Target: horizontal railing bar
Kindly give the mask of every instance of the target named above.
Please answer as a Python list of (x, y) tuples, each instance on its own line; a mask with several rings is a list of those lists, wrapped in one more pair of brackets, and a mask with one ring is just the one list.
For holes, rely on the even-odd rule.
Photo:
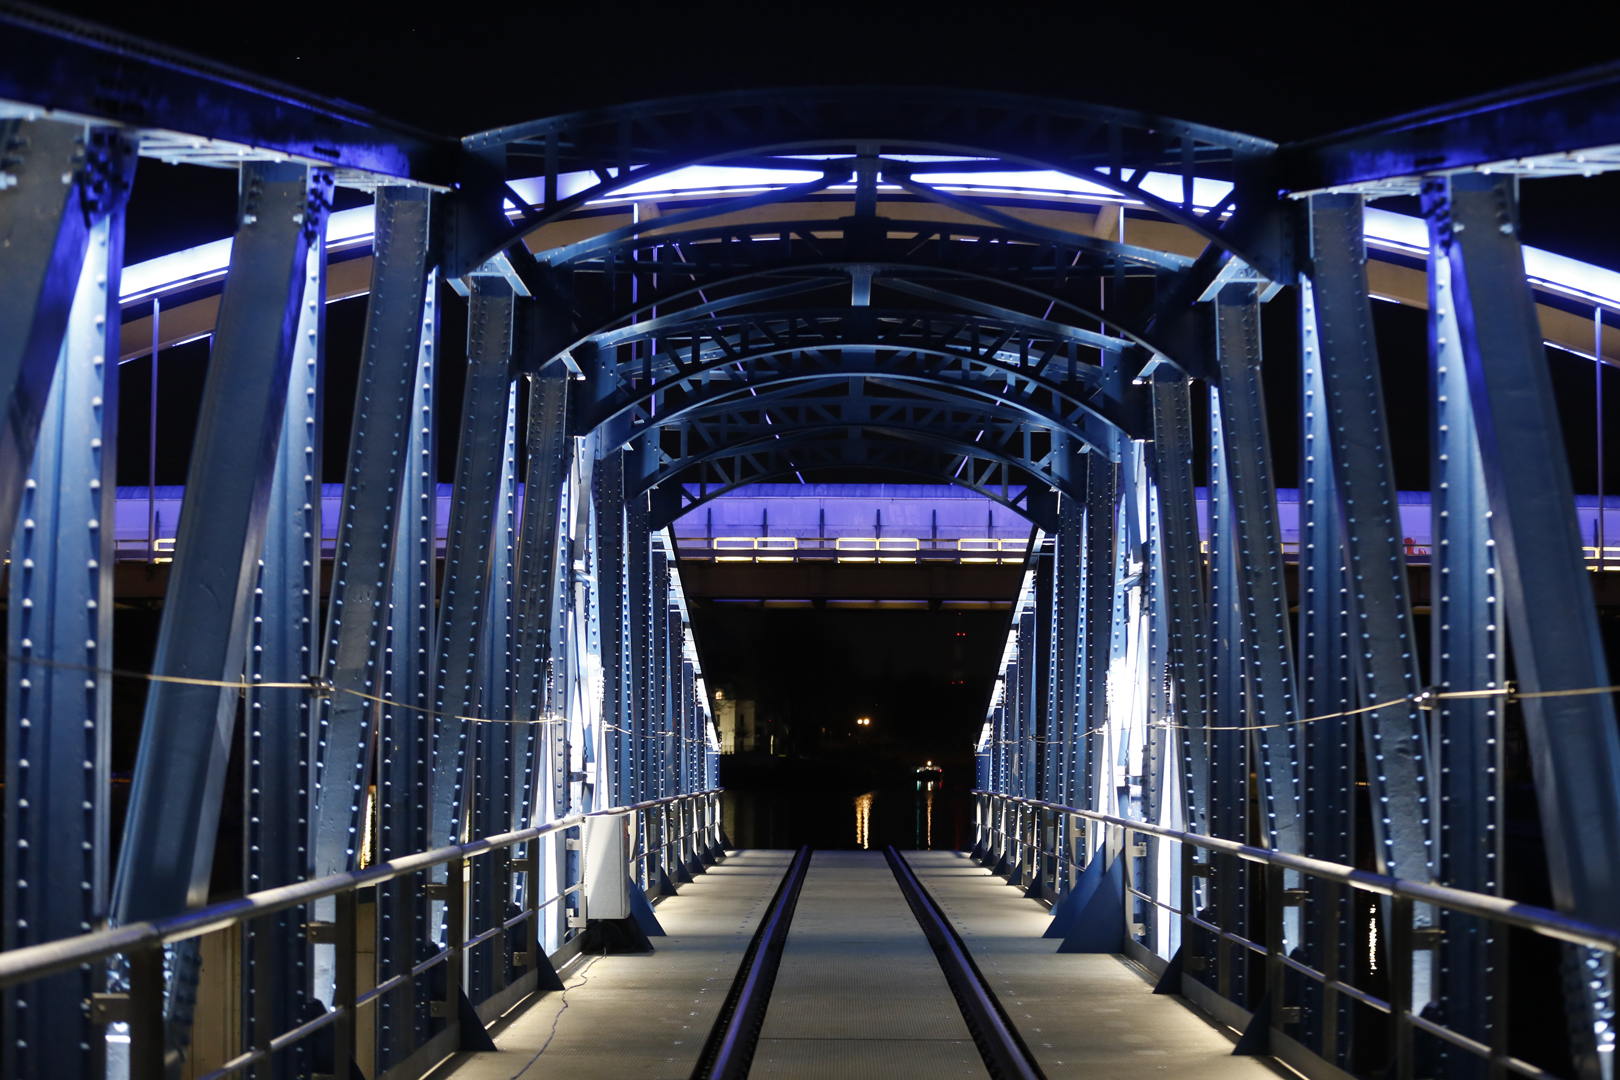
[(1235, 933), (1228, 931), (1195, 916), (1185, 916), (1187, 921), (1208, 931), (1259, 954), (1267, 954), (1268, 950), (1264, 945), (1253, 941)]
[(414, 966), (409, 973), (410, 977), (414, 979), (433, 967), (449, 958), (452, 950), (447, 947), (441, 947), (434, 955)]
[(357, 997), (355, 1003), (357, 1009), (366, 1006), (395, 989), (406, 985), (413, 981), (414, 971), (393, 976)]
[(274, 1054), (337, 1020), (344, 1012), (343, 1007), (336, 1007), (273, 1039), (267, 1049), (261, 1048), (246, 1052), (227, 1062), (217, 1069), (204, 1075), (198, 1080), (220, 1080), (262, 1060), (266, 1060)]
[(1278, 958), (1284, 965), (1309, 977), (1320, 983), (1325, 987), (1335, 990), (1387, 1015), (1392, 1013), (1392, 1005), (1353, 986), (1331, 977), (1285, 954), (1279, 954)]
[(1389, 877), (1337, 863), (1255, 847), (1228, 840), (1196, 834), (1068, 806), (997, 793), (977, 791), (981, 795), (1010, 802), (1046, 808), (1188, 844), (1255, 863), (1280, 866), (1378, 895), (1397, 896), (1527, 929), (1547, 937), (1613, 953), (1620, 952), (1620, 931), (1588, 923), (1549, 909), (1445, 886)]
[(159, 921), (145, 921), (0, 953), (0, 989), (79, 967), (104, 957), (193, 938), (287, 909), (427, 870), (457, 859), (467, 859), (580, 826), (587, 817), (619, 815), (669, 803), (712, 796), (718, 789), (596, 811), (589, 815), (578, 814), (540, 826), (423, 852), (358, 870), (269, 889)]
[(1505, 1054), (1497, 1054), (1486, 1044), (1452, 1031), (1419, 1015), (1408, 1012), (1404, 1015), (1415, 1027), (1521, 1075), (1539, 1080), (1562, 1080), (1555, 1074), (1547, 1072), (1529, 1063)]

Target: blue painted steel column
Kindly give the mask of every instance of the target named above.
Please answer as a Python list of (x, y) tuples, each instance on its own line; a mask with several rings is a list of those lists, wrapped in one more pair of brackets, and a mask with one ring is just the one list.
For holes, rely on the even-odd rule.
[[(1301, 706), (1305, 715), (1331, 717), (1313, 722), (1302, 741), (1304, 782), (1303, 853), (1339, 863), (1355, 863), (1356, 717), (1331, 715), (1351, 709), (1356, 695), (1351, 678), (1350, 599), (1343, 540), (1343, 529), (1329, 428), (1331, 421), (1311, 280), (1300, 281), (1301, 387), (1301, 431), (1299, 515), (1299, 679)], [(1348, 983), (1352, 969), (1350, 894), (1308, 877), (1302, 944), (1307, 963)], [(1313, 979), (1305, 984), (1301, 1035), (1305, 1042), (1340, 1066), (1348, 1062), (1350, 1026), (1355, 1011), (1348, 1000), (1327, 993)]]
[[(1054, 726), (1049, 747), (1054, 778), (1051, 800), (1066, 805), (1082, 805), (1089, 794), (1083, 786), (1087, 741), (1083, 735), (1087, 725), (1086, 704), (1088, 697), (1083, 681), (1086, 640), (1083, 633), (1084, 616), (1086, 520), (1084, 503), (1067, 495), (1059, 495), (1058, 528), (1055, 537), (1054, 598), (1055, 670), (1053, 704)], [(1069, 849), (1069, 819), (1066, 814), (1055, 821), (1054, 851)], [(1071, 878), (1060, 861), (1054, 868), (1058, 895), (1067, 893)], [(1083, 469), (1087, 463), (1081, 460), (1076, 466)]]
[[(295, 690), (258, 687), (264, 683), (306, 683), (319, 673), (319, 611), (321, 543), (321, 447), (325, 293), (325, 243), (315, 243), (309, 248), (303, 298), (274, 474), (254, 611), (250, 658), (246, 754), (245, 890), (250, 892), (294, 883), (307, 877), (311, 742), (317, 703), (311, 694)], [(292, 909), (248, 924), (244, 960), (248, 970), (246, 1011), (253, 1046), (261, 1046), (302, 1022), (308, 987), (304, 910)], [(266, 1076), (291, 1077), (297, 1074), (302, 1050), (291, 1050), (260, 1071)]]
[[(1248, 824), (1249, 762), (1248, 717), (1244, 697), (1242, 597), (1236, 557), (1236, 509), (1229, 485), (1221, 387), (1210, 385), (1210, 458), (1208, 491), (1210, 595), (1210, 667), (1208, 681), (1209, 774), (1207, 824), (1211, 835), (1250, 843)], [(1202, 916), (1227, 929), (1247, 936), (1247, 875), (1238, 859), (1216, 855), (1208, 860), (1213, 868), (1205, 881)], [(1246, 1003), (1247, 956), (1227, 942), (1204, 938), (1214, 970), (1214, 989), (1230, 999)]]
[[(304, 299), (308, 247), (318, 240), (330, 200), (331, 176), (301, 165), (250, 163), (242, 166), (239, 223), (219, 310), (215, 341), (194, 443), (153, 669), (155, 675), (227, 682), (225, 687), (167, 682), (150, 685), (113, 896), (111, 918), (117, 924), (170, 915), (206, 902), (220, 806), (247, 650), (252, 607), (291, 366)], [(170, 1053), (181, 1058), (188, 1039), (197, 953), (192, 945), (175, 948), (176, 975), (168, 1005)]]
[(92, 129), (88, 139), (84, 126), (53, 121), (0, 120), (0, 157), (6, 158), (7, 188), (0, 190), (0, 278), (6, 285), (0, 292), (0, 535), (11, 536), (69, 318), (93, 226), (127, 197), (134, 156), (103, 129)]
[(596, 514), (596, 581), (600, 607), (601, 661), (604, 690), (602, 718), (605, 760), (602, 771), (609, 785), (605, 806), (625, 805), (634, 801), (632, 702), (634, 689), (628, 640), (631, 632), (626, 556), (626, 509), (623, 487), (625, 470), (624, 453), (615, 447), (595, 464), (592, 493)]
[(357, 695), (380, 696), (389, 597), (407, 462), (406, 453), (415, 420), (413, 405), (422, 333), (430, 222), (428, 194), (423, 190), (382, 188), (376, 192), (376, 233), (366, 329), (339, 517), (321, 672), (336, 692), (325, 700), (316, 750), (314, 807), (311, 840), (313, 873), (320, 877), (354, 868), (368, 824), (364, 817), (380, 703)]
[(629, 790), (624, 794), (624, 803), (635, 803), (649, 798), (650, 763), (649, 756), (654, 691), (651, 677), (653, 653), (651, 542), (647, 495), (643, 493), (625, 498), (625, 535), (627, 600), (629, 633), (626, 652), (628, 663), (628, 756), (631, 770)]
[[(1528, 694), (1606, 686), (1611, 682), (1573, 506), (1572, 484), (1533, 297), (1524, 276), (1513, 178), (1463, 173), (1426, 193), (1431, 214), (1440, 215), (1439, 238), (1451, 266), (1451, 282), (1486, 481), (1519, 685)], [(1620, 741), (1610, 694), (1525, 698), (1523, 706), (1553, 895), (1558, 909), (1604, 925), (1620, 926)], [(1596, 1076), (1614, 1048), (1612, 976), (1603, 962), (1588, 956), (1589, 970), (1570, 973), (1570, 994), (1587, 998), (1588, 1016), (1579, 1024), (1574, 1056), (1583, 1076)]]
[[(509, 385), (495, 509), (494, 540), (490, 557), (487, 608), (482, 627), (483, 640), (480, 647), (479, 715), (489, 721), (476, 727), (476, 760), (472, 768), (471, 837), (490, 836), (518, 828), (512, 783), (514, 739), (519, 733), (511, 723), (515, 624), (513, 577), (518, 531), (516, 479), (516, 380)], [(512, 851), (505, 849), (470, 863), (470, 934), (481, 933), (515, 913), (509, 869)], [(504, 931), (470, 952), (468, 995), (478, 1005), (509, 983), (508, 943)]]
[(1106, 738), (1103, 732), (1109, 721), (1108, 675), (1113, 648), (1116, 579), (1119, 466), (1100, 452), (1086, 454), (1085, 567), (1079, 634), (1085, 648), (1080, 675), (1084, 697), (1082, 754), (1078, 794), (1082, 808), (1104, 809), (1104, 787), (1113, 783), (1113, 769), (1105, 757)]
[[(1430, 218), (1429, 309), (1431, 376), (1431, 682), (1439, 692), (1494, 690), (1505, 687), (1504, 617), (1490, 509), (1451, 282), (1451, 266), (1436, 236), (1438, 221)], [(1504, 834), (1502, 697), (1439, 699), (1431, 712), (1431, 745), (1438, 760), (1438, 880), (1447, 886), (1500, 895)], [(1442, 936), (1437, 990), (1443, 1021), (1455, 1031), (1491, 1045), (1494, 1013), (1503, 1006), (1507, 938), (1488, 921), (1452, 912), (1441, 912)], [(1480, 1058), (1443, 1047), (1449, 1075), (1485, 1076)]]
[[(515, 712), (525, 737), (524, 773), (519, 783), (526, 803), (525, 824), (549, 821), (566, 814), (569, 796), (569, 736), (564, 695), (566, 648), (560, 647), (560, 632), (566, 628), (571, 569), (565, 501), (573, 446), (567, 428), (570, 381), (559, 365), (528, 377), (525, 483), (517, 597), (519, 614), (516, 648)], [(529, 844), (526, 855), (530, 868), (523, 878), (524, 902), (544, 886), (541, 851), (562, 844), (553, 841)], [(539, 921), (526, 930), (529, 952), (545, 947)], [(563, 866), (557, 865), (557, 878), (563, 877)]]
[(1230, 502), (1236, 594), (1225, 594), (1221, 602), (1239, 604), (1246, 708), (1242, 720), (1254, 727), (1263, 839), (1274, 851), (1299, 851), (1296, 707), (1287, 597), (1263, 391), (1258, 301), (1253, 286), (1237, 285), (1223, 287), (1215, 302), (1221, 387), (1219, 395), (1225, 488), (1222, 497)]
[(449, 522), (435, 652), (435, 708), (433, 750), (433, 810), (431, 844), (438, 846), (453, 842), (463, 831), (468, 780), (469, 717), (479, 708), (481, 632), (487, 615), (493, 538), (504, 452), (504, 431), (511, 393), (510, 366), (515, 298), (510, 284), (500, 277), (472, 277), (468, 337), (468, 366)]
[[(1322, 195), (1309, 198), (1311, 275), (1331, 452), (1343, 521), (1354, 630), (1354, 675), (1364, 705), (1406, 698), (1412, 699), (1362, 716), (1377, 864), (1380, 872), (1420, 881), (1431, 880), (1433, 862), (1427, 731), (1414, 699), (1422, 690), (1408, 589), (1401, 524), (1367, 287), (1362, 199), (1355, 195)], [(1414, 1007), (1420, 1009), (1429, 997), (1429, 956), (1419, 951), (1414, 970)], [(1432, 910), (1422, 904), (1415, 911), (1419, 925), (1432, 920)]]
[(1208, 833), (1209, 734), (1206, 729), (1206, 602), (1193, 467), (1192, 416), (1189, 379), (1180, 373), (1161, 365), (1153, 375), (1154, 445), (1160, 543), (1164, 582), (1167, 654), (1165, 664), (1173, 689), (1172, 722), (1178, 725), (1183, 788), (1181, 794), (1187, 830)]
[[(430, 848), (432, 719), (423, 711), (432, 708), (438, 512), (434, 410), (438, 333), (438, 282), (436, 273), (428, 274), (408, 418), (408, 437), (400, 474), (399, 519), (392, 554), (387, 643), (383, 675), (384, 696), (391, 703), (383, 707), (378, 757), (378, 856), (382, 861)], [(434, 949), (427, 902), (422, 895), (420, 875), (379, 884), (377, 900), (377, 953), (379, 982), (408, 972)], [(377, 1049), (379, 1072), (404, 1060), (429, 1035), (429, 981), (421, 979), (385, 995), (378, 1002)]]
[[(8, 650), (20, 661), (7, 664), (3, 948), (9, 950), (91, 932), (107, 914), (111, 678), (82, 670), (28, 663), (33, 658), (98, 670), (112, 666), (114, 531), (116, 461), (118, 292), (123, 243), (123, 190), (119, 190), (90, 225), (71, 292), (56, 369), (43, 402), (32, 465), (21, 485), (20, 521), (11, 539)], [(105, 989), (105, 965), (97, 964), (6, 990), (0, 1073), (18, 1080), (99, 1080), (104, 1039), (89, 1013), (91, 994)]]

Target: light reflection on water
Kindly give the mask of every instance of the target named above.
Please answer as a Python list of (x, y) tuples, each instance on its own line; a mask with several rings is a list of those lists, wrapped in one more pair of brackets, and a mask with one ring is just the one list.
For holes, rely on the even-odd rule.
[(871, 810), (876, 792), (872, 791), (854, 797), (855, 817), (855, 841), (864, 850), (869, 848)]
[[(972, 809), (970, 792), (936, 781), (930, 793), (927, 781), (912, 781), (900, 786), (875, 786), (864, 791), (781, 786), (770, 788), (726, 788), (721, 793), (722, 821), (729, 841), (742, 848), (794, 848), (803, 843), (822, 850), (880, 850), (890, 844), (902, 850), (951, 850), (972, 845)], [(851, 829), (851, 809), (856, 819)]]
[(917, 801), (918, 822), (915, 842), (918, 850), (933, 850), (933, 818), (935, 782), (929, 781), (925, 784), (919, 781), (922, 797)]

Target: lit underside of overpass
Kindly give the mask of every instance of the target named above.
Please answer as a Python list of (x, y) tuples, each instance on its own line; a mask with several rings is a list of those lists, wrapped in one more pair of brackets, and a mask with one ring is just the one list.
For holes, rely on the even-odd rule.
[[(1620, 274), (1521, 243), (1520, 186), (1620, 171), (1620, 68), (1605, 68), (1292, 145), (1126, 109), (958, 90), (841, 88), (734, 93), (612, 107), (448, 138), (47, 13), (0, 7), (0, 510), (9, 540), (0, 1071), (19, 1080), (489, 1076), (1085, 1076), (1155, 1067), (1201, 1076), (1608, 1078), (1613, 1073), (1620, 882), (1620, 733), (1613, 702), (1615, 506), (1575, 491), (1589, 461), (1604, 492), (1603, 368), (1619, 358)], [(124, 215), (140, 158), (234, 171), (240, 196), (234, 236), (123, 267)], [(206, 338), (194, 427), (162, 433), (164, 353)], [(1380, 363), (1385, 300), (1422, 342), (1404, 371)], [(184, 486), (155, 482), (161, 434), (188, 445)], [(151, 400), (117, 406), (149, 359)], [(353, 342), (332, 330), (338, 300), (362, 322)], [(337, 187), (373, 202), (331, 213)], [(119, 420), (146, 413), (145, 447)]]

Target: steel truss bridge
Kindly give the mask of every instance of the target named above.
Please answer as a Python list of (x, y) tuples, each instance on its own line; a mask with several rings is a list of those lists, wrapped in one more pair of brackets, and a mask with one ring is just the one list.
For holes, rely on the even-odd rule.
[[(751, 484), (860, 469), (970, 487), (1038, 527), (982, 741), (978, 854), (1082, 925), (1106, 896), (1114, 948), (1173, 966), (1208, 1009), (1269, 1033), (1312, 1076), (1383, 1069), (1351, 1055), (1358, 1027), (1389, 1025), (1393, 1076), (1414, 1076), (1414, 1046), (1431, 1039), (1444, 1076), (1543, 1075), (1510, 1054), (1505, 949), (1510, 924), (1563, 941), (1572, 1058), (1581, 1077), (1610, 1076), (1614, 1057), (1614, 950), (1620, 946), (1620, 746), (1605, 654), (1543, 347), (1608, 299), (1528, 275), (1516, 223), (1520, 183), (1620, 168), (1620, 68), (1594, 71), (1294, 146), (1117, 108), (944, 90), (777, 90), (662, 101), (564, 116), (451, 139), (44, 13), (0, 8), (0, 533), (10, 536), (2, 1066), (7, 1077), (178, 1076), (193, 1026), (201, 940), (228, 928), (240, 934), (242, 1033), (223, 1075), (338, 1075), (351, 1055), (382, 1077), (420, 1076), (615, 922), (591, 911), (586, 836), (628, 832), (634, 905), (688, 877), (720, 852), (715, 737), (667, 526), (708, 500)], [(123, 835), (112, 860), (109, 777), (118, 361), (174, 339), (120, 303), (124, 212), (138, 156), (239, 170), (240, 220), (216, 293), (172, 319), (214, 335)], [(1422, 642), (1414, 624), (1370, 306), (1374, 292), (1428, 307), (1432, 369), (1433, 633)], [(328, 587), (321, 586), (321, 465), (324, 302), (367, 293), (365, 342)], [(1503, 715), (1510, 693), (1523, 711), (1556, 912), (1501, 900)], [(1276, 476), (1266, 421), (1259, 308), (1285, 286), (1301, 307), (1302, 476)], [(442, 557), (435, 521), (440, 281), (468, 304), (467, 371)], [(233, 728), (246, 724), (245, 896), (207, 906)], [(1352, 985), (1353, 897), (1380, 895), (1388, 997)], [(367, 261), (327, 257), (333, 185), (375, 193)], [(1367, 200), (1421, 194), (1420, 240), (1395, 253), (1369, 238)], [(1275, 492), (1298, 482), (1298, 611), (1289, 606)], [(1193, 460), (1209, 454), (1209, 552), (1201, 552)], [(1211, 401), (1208, 447), (1195, 446), (1192, 385)], [(1354, 870), (1361, 828), (1370, 828), (1375, 869)], [(705, 168), (733, 178), (717, 187), (671, 179)]]

